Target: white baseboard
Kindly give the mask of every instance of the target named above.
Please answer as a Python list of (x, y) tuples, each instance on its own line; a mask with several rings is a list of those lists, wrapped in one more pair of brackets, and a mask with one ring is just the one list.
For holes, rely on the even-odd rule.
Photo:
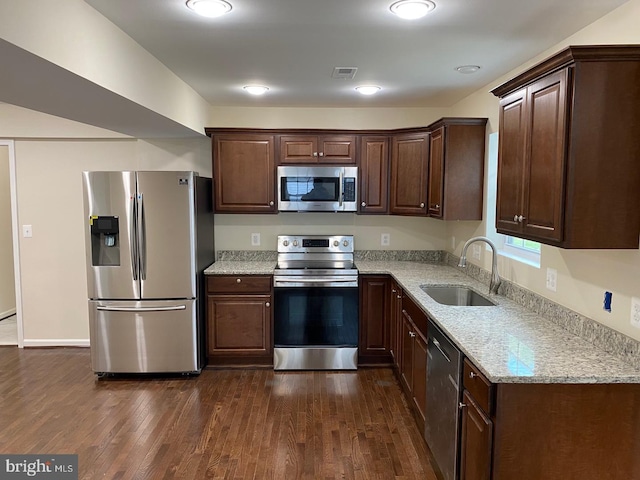
[(90, 343), (89, 339), (27, 339), (25, 338), (23, 343), (24, 347), (90, 347)]
[(0, 319), (4, 319), (5, 318), (16, 314), (16, 308), (14, 308), (4, 312), (0, 312)]

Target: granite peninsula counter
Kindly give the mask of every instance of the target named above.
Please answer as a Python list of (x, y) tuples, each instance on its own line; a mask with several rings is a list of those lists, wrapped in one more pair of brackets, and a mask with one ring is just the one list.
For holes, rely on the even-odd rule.
[[(355, 261), (360, 274), (387, 274), (393, 276), (403, 289), (448, 336), (467, 357), (494, 383), (640, 383), (640, 370), (568, 331), (546, 318), (523, 307), (501, 295), (489, 295), (487, 286), (475, 280), (458, 269), (441, 263), (427, 263), (412, 261), (381, 261), (360, 259)], [(420, 289), (424, 284), (439, 285), (465, 285), (490, 298), (497, 305), (473, 307), (440, 305)], [(276, 261), (244, 261), (224, 260), (214, 264), (205, 270), (205, 275), (273, 274)]]

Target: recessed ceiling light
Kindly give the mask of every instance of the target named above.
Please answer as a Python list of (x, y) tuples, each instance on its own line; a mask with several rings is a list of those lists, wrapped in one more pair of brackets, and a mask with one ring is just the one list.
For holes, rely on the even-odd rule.
[(372, 85), (361, 85), (363, 86), (359, 86), (355, 87), (355, 90), (364, 95), (372, 95), (376, 93), (381, 90), (381, 87)]
[(269, 89), (268, 87), (260, 85), (248, 85), (243, 87), (244, 90), (253, 95), (262, 95), (268, 91)]
[(461, 73), (465, 74), (469, 74), (477, 72), (481, 67), (477, 65), (464, 65), (462, 66), (456, 67), (455, 70)]
[(392, 4), (390, 7), (391, 12), (404, 19), (417, 19), (426, 15), (436, 7), (435, 3), (429, 0), (401, 0)]
[(213, 18), (221, 16), (231, 11), (232, 7), (229, 3), (223, 0), (188, 0), (186, 3), (187, 7), (202, 16)]

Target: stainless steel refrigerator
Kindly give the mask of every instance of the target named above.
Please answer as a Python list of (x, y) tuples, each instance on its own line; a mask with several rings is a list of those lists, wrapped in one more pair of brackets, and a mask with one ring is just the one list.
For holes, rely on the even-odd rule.
[(85, 228), (92, 370), (98, 374), (119, 373), (199, 373), (205, 363), (204, 313), (205, 309), (204, 269), (214, 261), (214, 232), (211, 179), (198, 176), (195, 172), (130, 171), (126, 172), (83, 172)]

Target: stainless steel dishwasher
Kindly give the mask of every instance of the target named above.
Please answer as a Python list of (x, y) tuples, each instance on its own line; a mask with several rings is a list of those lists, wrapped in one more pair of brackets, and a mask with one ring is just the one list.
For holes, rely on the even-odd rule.
[(427, 334), (427, 381), (426, 392), (427, 402), (425, 424), (425, 438), (444, 480), (456, 480), (458, 476), (458, 461), (460, 422), (459, 406), (461, 385), (462, 354), (457, 348), (433, 322), (429, 320)]

